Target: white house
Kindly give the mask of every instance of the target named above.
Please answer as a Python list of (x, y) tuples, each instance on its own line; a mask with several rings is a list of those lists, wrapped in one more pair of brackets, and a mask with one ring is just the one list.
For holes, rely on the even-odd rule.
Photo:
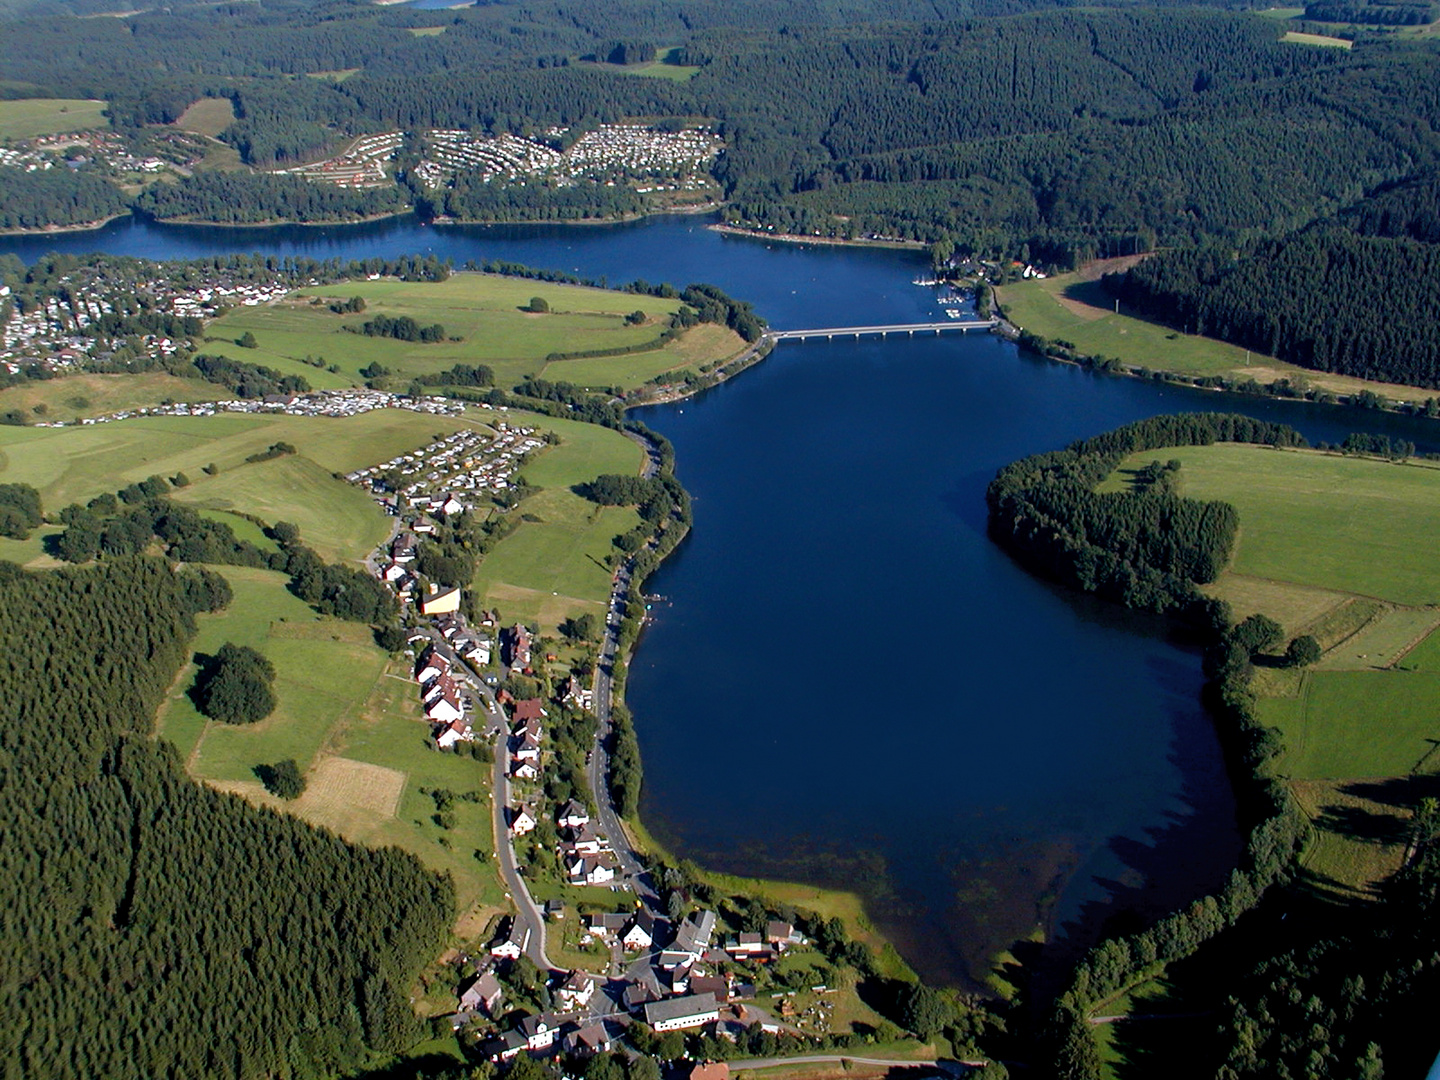
[(537, 822), (533, 813), (528, 807), (522, 805), (511, 810), (510, 831), (516, 835), (523, 835), (533, 831), (536, 826)]
[(528, 927), (522, 931), (518, 926), (513, 925), (508, 936), (493, 943), (490, 949), (491, 955), (497, 958), (514, 960), (519, 958), (529, 945), (529, 932)]
[(621, 940), (625, 949), (630, 950), (649, 949), (654, 944), (656, 929), (654, 917), (645, 909), (638, 911), (633, 921), (623, 934)]
[(575, 1011), (588, 1005), (594, 994), (596, 985), (592, 976), (578, 970), (571, 973), (567, 980), (557, 989), (557, 995), (560, 1006), (564, 1011)]
[(575, 854), (567, 863), (567, 869), (572, 883), (592, 885), (603, 884), (614, 879), (616, 864), (612, 853), (606, 852), (599, 855), (589, 855)]
[(470, 741), (473, 737), (470, 727), (461, 719), (455, 719), (436, 732), (435, 736), (437, 745), (442, 749), (448, 749), (463, 741)]
[(560, 812), (556, 823), (563, 828), (578, 828), (589, 823), (590, 817), (587, 810), (576, 800), (572, 798)]
[(644, 1006), (645, 1022), (656, 1032), (664, 1032), (702, 1026), (707, 1023), (718, 1020), (719, 1014), (718, 1003), (713, 993), (681, 997), (676, 997), (649, 1003)]
[(536, 762), (529, 760), (520, 760), (515, 762), (512, 768), (511, 775), (515, 779), (535, 780), (539, 778), (540, 772)]

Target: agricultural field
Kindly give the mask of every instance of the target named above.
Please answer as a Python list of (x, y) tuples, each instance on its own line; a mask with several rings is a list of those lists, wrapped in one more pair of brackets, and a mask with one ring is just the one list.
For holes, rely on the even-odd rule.
[[(413, 377), (445, 370), (458, 363), (485, 363), (494, 368), (498, 385), (509, 386), (532, 374), (582, 383), (630, 388), (663, 371), (678, 370), (736, 354), (744, 345), (736, 335), (705, 333), (713, 328), (697, 327), (668, 348), (596, 361), (546, 362), (549, 354), (629, 347), (655, 340), (680, 301), (489, 275), (461, 273), (442, 283), (351, 282), (300, 292), (281, 304), (238, 310), (208, 325), (205, 351), (302, 375), (318, 388), (352, 386), (364, 381), (360, 370), (377, 363), (391, 371), (393, 382), (402, 387)], [(442, 324), (449, 341), (413, 343), (346, 332), (381, 314), (391, 317), (410, 316), (422, 325)], [(367, 309), (361, 314), (339, 315), (328, 310), (329, 301), (363, 297)], [(546, 299), (551, 311), (539, 315), (523, 310), (534, 296)], [(321, 357), (340, 368), (338, 375), (304, 362), (306, 357)], [(646, 312), (646, 323), (626, 326), (624, 316), (637, 310)], [(247, 331), (254, 335), (258, 348), (240, 348), (236, 343)], [(683, 343), (697, 333), (701, 348)]]
[[(153, 417), (68, 428), (0, 428), (0, 482), (26, 482), (38, 488), (48, 512), (158, 474), (168, 478), (184, 472), (191, 485), (173, 490), (173, 497), (201, 508), (255, 513), (268, 521), (286, 519), (300, 525), (303, 539), (329, 560), (360, 559), (386, 535), (389, 525), (380, 509), (356, 489), (331, 475), (383, 461), (476, 422), (387, 408), (343, 419), (259, 414), (225, 414), (207, 417)], [(298, 454), (256, 463), (244, 461), (278, 441), (295, 445)], [(203, 470), (212, 464), (218, 468), (213, 476)]]
[(560, 620), (587, 612), (603, 615), (612, 575), (605, 562), (614, 536), (638, 525), (638, 514), (631, 508), (597, 506), (571, 491), (572, 486), (605, 473), (638, 474), (643, 454), (636, 444), (616, 431), (577, 422), (527, 414), (524, 423), (557, 433), (562, 441), (525, 466), (523, 474), (528, 483), (544, 489), (521, 504), (523, 524), (481, 561), (473, 585), (482, 606), (499, 608), (504, 620), (539, 621), (543, 633), (553, 632)]
[(0, 140), (20, 140), (77, 131), (110, 128), (109, 119), (103, 114), (108, 104), (101, 100), (79, 99), (36, 98), (5, 101), (0, 101)]
[(1348, 50), (1353, 48), (1353, 41), (1343, 38), (1311, 33), (1295, 31), (1287, 31), (1280, 39), (1285, 42), (1337, 48)]
[(1096, 261), (1073, 273), (1057, 275), (1041, 280), (1030, 279), (997, 288), (996, 297), (1012, 324), (1047, 339), (1071, 342), (1080, 353), (1115, 358), (1128, 365), (1192, 376), (1223, 376), (1236, 379), (1252, 378), (1263, 385), (1282, 378), (1339, 394), (1349, 394), (1368, 389), (1395, 400), (1423, 402), (1430, 394), (1420, 389), (1312, 371), (1216, 339), (1188, 334), (1124, 313), (1125, 304), (1116, 313), (1115, 302), (1098, 280), (1103, 274), (1123, 270), (1137, 260), (1132, 257)]
[(1240, 512), (1241, 534), (1231, 570), (1238, 574), (1411, 605), (1440, 604), (1440, 561), (1434, 557), (1431, 540), (1440, 528), (1440, 469), (1421, 461), (1399, 464), (1312, 451), (1283, 451), (1232, 444), (1157, 450), (1134, 455), (1120, 469), (1134, 469), (1154, 460), (1181, 460), (1180, 491), (1187, 496), (1228, 501)]
[(1399, 865), (1408, 811), (1421, 794), (1440, 794), (1440, 560), (1434, 557), (1433, 537), (1440, 524), (1440, 471), (1427, 463), (1396, 463), (1324, 453), (1223, 444), (1151, 451), (1131, 456), (1105, 484), (1114, 489), (1127, 471), (1153, 460), (1180, 459), (1179, 489), (1184, 495), (1229, 501), (1240, 513), (1240, 539), (1231, 566), (1210, 590), (1230, 602), (1238, 617), (1259, 611), (1281, 622), (1287, 636), (1311, 633), (1326, 651), (1319, 662), (1303, 672), (1260, 663), (1253, 684), (1260, 721), (1279, 730), (1284, 746), (1275, 771), (1289, 782), (1315, 825), (1315, 838), (1303, 857), (1308, 883), (1320, 893), (1343, 902), (1373, 898), (1375, 884)]
[[(471, 758), (435, 752), (404, 660), (394, 662), (374, 645), (368, 626), (318, 616), (288, 591), (284, 575), (252, 568), (216, 567), (231, 583), (236, 598), (224, 612), (201, 616), (195, 651), (212, 654), (226, 640), (259, 649), (276, 667), (277, 710), (255, 726), (235, 727), (208, 720), (196, 710), (187, 693), (194, 680), (194, 664), (184, 670), (160, 711), (159, 734), (175, 744), (192, 776), (256, 802), (292, 812), (359, 843), (401, 846), (439, 872), (449, 872), (456, 882), (460, 916), (457, 932), (468, 936), (505, 903), (494, 867), (488, 766)], [(291, 804), (266, 794), (253, 769), (293, 757), (308, 780), (305, 793)], [(478, 793), (476, 801), (456, 800), (454, 826), (446, 830), (434, 820), (435, 804), (422, 788)]]
[(68, 375), (62, 378), (28, 381), (0, 390), (0, 412), (18, 410), (35, 421), (70, 421), (83, 417), (103, 415), (164, 403), (213, 401), (226, 393), (213, 383), (153, 372), (140, 374), (90, 374)]

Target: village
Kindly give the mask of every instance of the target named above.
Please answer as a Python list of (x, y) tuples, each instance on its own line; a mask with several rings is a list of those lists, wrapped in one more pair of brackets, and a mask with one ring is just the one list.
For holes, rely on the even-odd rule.
[(167, 169), (168, 162), (159, 156), (135, 154), (119, 134), (98, 130), (45, 135), (0, 147), (0, 167), (16, 168), (28, 172), (44, 171), (56, 168), (77, 168), (96, 161), (113, 172), (152, 175)]
[[(252, 274), (229, 273), (223, 268), (213, 268), (200, 279), (189, 274), (170, 277), (158, 272), (142, 281), (105, 264), (86, 264), (60, 277), (32, 307), (17, 303), (9, 287), (0, 285), (0, 299), (11, 313), (0, 328), (0, 367), (12, 374), (32, 363), (52, 372), (76, 371), (88, 361), (105, 359), (114, 347), (108, 338), (94, 336), (86, 331), (106, 315), (133, 309), (137, 298), (142, 298), (149, 312), (164, 312), (185, 320), (194, 319), (193, 331), (199, 334), (201, 320), (214, 318), (228, 308), (257, 306), (280, 299), (298, 285), (275, 276), (273, 280), (251, 280)], [(173, 356), (185, 345), (184, 337), (150, 334), (142, 336), (148, 355)]]
[[(721, 139), (706, 129), (665, 130), (636, 123), (601, 125), (578, 136), (563, 150), (572, 132), (564, 128), (549, 128), (538, 140), (505, 133), (491, 136), (458, 129), (438, 129), (420, 133), (420, 159), (413, 174), (432, 191), (448, 186), (458, 174), (472, 174), (487, 183), (551, 179), (563, 185), (588, 180), (612, 186), (627, 179), (637, 182), (636, 190), (642, 193), (663, 190), (704, 190), (708, 185), (706, 171), (724, 147)], [(285, 172), (348, 187), (377, 187), (392, 182), (386, 165), (395, 161), (407, 138), (399, 131), (362, 137), (342, 154), (325, 160), (289, 168)]]
[[(392, 408), (441, 416), (459, 415), (465, 410), (463, 405), (450, 399), (436, 396), (413, 397), (409, 395), (366, 389), (311, 391), (303, 395), (270, 395), (258, 399), (224, 400), (194, 403), (176, 402), (163, 405), (142, 407), (68, 421), (36, 421), (34, 427), (88, 426), (142, 417), (211, 416), (224, 413), (260, 414), (340, 418), (360, 415), (377, 409)], [(489, 409), (488, 404), (471, 407)]]
[[(487, 949), (458, 957), (452, 1027), (475, 1053), (497, 1063), (528, 1056), (587, 1056), (616, 1049), (622, 1038), (694, 1037), (754, 1053), (757, 1045), (773, 1049), (779, 1036), (828, 1036), (835, 991), (813, 980), (824, 959), (790, 920), (771, 916), (759, 923), (707, 907), (680, 888), (658, 888), (624, 836), (603, 786), (603, 757), (586, 781), (577, 776), (572, 762), (605, 753), (596, 723), (594, 693), (576, 664), (566, 676), (549, 676), (555, 657), (530, 626), (502, 626), (498, 612), (480, 609), (467, 619), (462, 588), (435, 588), (414, 571), (426, 543), (492, 495), (507, 491), (524, 461), (547, 446), (537, 430), (500, 421), (489, 432), (463, 431), (348, 476), (399, 519), (392, 539), (368, 560), (374, 573), (394, 590), (410, 616), (417, 700), (437, 751), (470, 752), (493, 762), (502, 874), (516, 894), (517, 914), (501, 921)], [(728, 1065), (697, 1063), (691, 1075), (700, 1080), (727, 1080)], [(766, 970), (791, 955), (802, 962), (782, 976)], [(557, 966), (546, 949), (562, 949), (569, 962)]]

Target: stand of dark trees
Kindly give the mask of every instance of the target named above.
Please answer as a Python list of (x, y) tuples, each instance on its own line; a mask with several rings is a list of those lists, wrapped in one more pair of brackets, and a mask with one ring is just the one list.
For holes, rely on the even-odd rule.
[[(1166, 252), (1147, 259), (1126, 273), (1105, 279), (1113, 293), (1142, 313), (1190, 332), (1212, 335), (1310, 369), (1430, 388), (1440, 387), (1440, 325), (1429, 314), (1435, 307), (1435, 282), (1440, 279), (1440, 244), (1379, 236), (1365, 236), (1341, 227), (1313, 227), (1278, 239), (1261, 241), (1240, 250), (1215, 246)], [(1393, 200), (1388, 207), (1357, 214), (1359, 224), (1407, 232), (1433, 229), (1434, 204), (1408, 213), (1397, 210)], [(1433, 182), (1415, 193), (1433, 190)]]
[(310, 181), (301, 176), (235, 172), (201, 172), (174, 184), (152, 185), (136, 202), (137, 209), (160, 220), (190, 220), (231, 224), (259, 224), (275, 222), (321, 223), (340, 222), (403, 212), (410, 206), (403, 191), (393, 186), (357, 189)]
[(49, 226), (70, 226), (94, 223), (129, 212), (129, 201), (115, 185), (93, 169), (72, 169), (64, 167), (32, 172), (0, 167), (0, 230), (40, 229)]
[(189, 780), (172, 746), (151, 739), (155, 713), (187, 655), (196, 613), (224, 602), (194, 569), (176, 571), (162, 559), (125, 556), (87, 568), (31, 573), (0, 563), (0, 690), (6, 702), (0, 733), (6, 780), (0, 787), (0, 900), (6, 912), (0, 952), (0, 1072), (7, 1077), (102, 1076), (123, 1080), (169, 1075), (232, 1077), (339, 1074), (402, 1051), (423, 1037), (408, 998), (418, 972), (442, 946), (453, 912), (452, 886), (394, 848), (369, 850)]
[(23, 540), (28, 538), (31, 529), (39, 526), (42, 521), (42, 507), (38, 491), (30, 485), (21, 483), (0, 484), (0, 536)]
[(413, 317), (407, 316), (391, 317), (384, 315), (378, 315), (374, 318), (366, 321), (358, 328), (346, 326), (346, 329), (364, 336), (385, 337), (408, 342), (431, 343), (443, 341), (445, 337), (444, 326), (438, 323), (427, 326), (420, 325)]
[(193, 366), (202, 378), (226, 387), (240, 398), (260, 398), (270, 395), (306, 394), (311, 388), (304, 376), (284, 374), (267, 366), (252, 364), (223, 357), (200, 354), (193, 358)]

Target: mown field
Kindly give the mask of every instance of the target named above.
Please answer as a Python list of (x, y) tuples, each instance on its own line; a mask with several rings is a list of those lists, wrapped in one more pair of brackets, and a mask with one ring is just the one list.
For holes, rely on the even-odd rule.
[(1124, 472), (1154, 460), (1180, 459), (1179, 490), (1187, 496), (1228, 501), (1240, 511), (1240, 540), (1231, 566), (1211, 589), (1231, 603), (1237, 617), (1259, 611), (1282, 622), (1287, 637), (1309, 632), (1326, 651), (1318, 664), (1302, 672), (1261, 664), (1253, 683), (1261, 721), (1279, 730), (1285, 747), (1275, 771), (1290, 782), (1317, 829), (1303, 860), (1309, 885), (1341, 901), (1373, 897), (1376, 883), (1398, 866), (1403, 849), (1404, 821), (1419, 794), (1440, 788), (1440, 562), (1432, 542), (1440, 523), (1440, 470), (1425, 463), (1401, 464), (1315, 452), (1221, 444), (1209, 447), (1168, 448), (1134, 455), (1105, 483), (1113, 489), (1123, 483)]
[[(443, 283), (351, 282), (302, 292), (279, 304), (238, 310), (208, 325), (204, 351), (303, 375), (317, 389), (362, 383), (361, 369), (376, 363), (388, 369), (400, 389), (413, 377), (442, 371), (459, 363), (491, 365), (499, 385), (508, 387), (532, 374), (589, 386), (631, 388), (664, 371), (684, 369), (738, 353), (744, 345), (735, 334), (702, 326), (694, 331), (699, 349), (686, 336), (672, 346), (620, 357), (546, 363), (551, 354), (630, 347), (656, 340), (680, 301), (480, 274), (456, 274)], [(349, 333), (377, 315), (410, 316), (424, 326), (441, 324), (448, 340), (425, 344)], [(329, 302), (360, 296), (367, 302), (364, 313), (341, 315), (329, 311)], [(522, 310), (537, 296), (545, 299), (551, 310), (541, 315)], [(647, 322), (627, 327), (624, 316), (638, 310), (646, 313)], [(240, 348), (237, 342), (247, 331), (255, 336), (257, 348)], [(325, 368), (305, 363), (305, 357), (324, 357)]]
[(212, 383), (196, 379), (184, 379), (161, 373), (137, 374), (83, 374), (25, 382), (0, 390), (0, 412), (17, 409), (31, 422), (52, 421), (66, 422), (83, 417), (111, 414), (170, 401), (177, 402), (214, 401), (223, 394), (221, 388)]
[[(503, 891), (493, 867), (488, 768), (482, 762), (434, 751), (404, 661), (395, 661), (375, 647), (368, 626), (320, 617), (288, 591), (284, 576), (259, 569), (216, 567), (231, 583), (236, 598), (224, 612), (202, 616), (194, 650), (207, 655), (228, 641), (258, 649), (276, 666), (277, 710), (257, 724), (241, 727), (210, 721), (196, 710), (188, 695), (196, 671), (193, 664), (184, 670), (161, 710), (158, 734), (176, 744), (191, 775), (260, 803), (285, 809), (361, 843), (400, 846), (456, 880), (462, 936), (475, 932), (503, 903)], [(255, 766), (293, 757), (307, 778), (307, 790), (296, 802), (285, 804), (266, 793), (255, 774)], [(455, 827), (446, 830), (434, 821), (435, 803), (421, 788), (478, 792), (478, 801), (457, 801)]]
[[(192, 483), (171, 492), (174, 498), (203, 508), (256, 514), (270, 522), (283, 519), (299, 524), (304, 540), (330, 561), (360, 559), (386, 536), (389, 524), (377, 506), (357, 489), (331, 475), (378, 463), (475, 422), (387, 408), (344, 419), (225, 413), (214, 417), (155, 417), (68, 428), (0, 428), (0, 482), (28, 482), (40, 490), (45, 509), (53, 511), (157, 474), (168, 478), (182, 472)], [(277, 441), (295, 445), (298, 454), (253, 464), (244, 461)], [(219, 470), (213, 477), (203, 470), (213, 463)]]
[(1041, 280), (1026, 280), (998, 288), (995, 292), (1008, 320), (1018, 327), (1045, 338), (1070, 342), (1083, 354), (1117, 358), (1124, 364), (1194, 376), (1222, 376), (1238, 379), (1252, 378), (1264, 385), (1284, 377), (1344, 395), (1368, 388), (1393, 399), (1423, 402), (1428, 395), (1424, 390), (1311, 371), (1213, 338), (1188, 334), (1125, 313), (1125, 304), (1116, 313), (1114, 300), (1097, 280), (1104, 273), (1123, 269), (1133, 258), (1102, 260), (1074, 273), (1057, 275)]
[(525, 423), (558, 433), (561, 444), (547, 450), (521, 471), (528, 482), (543, 489), (522, 503), (523, 524), (480, 562), (474, 584), (483, 606), (499, 608), (504, 620), (537, 621), (548, 634), (565, 618), (587, 612), (603, 615), (612, 575), (605, 563), (614, 536), (638, 525), (638, 515), (632, 508), (600, 507), (570, 490), (575, 485), (605, 473), (638, 474), (643, 458), (639, 446), (616, 431), (574, 421), (526, 415)]
[(1311, 451), (1282, 451), (1231, 444), (1156, 450), (1135, 455), (1120, 467), (1129, 470), (1155, 460), (1181, 460), (1180, 491), (1190, 497), (1227, 500), (1240, 512), (1241, 536), (1231, 569), (1238, 574), (1368, 596), (1406, 605), (1440, 604), (1440, 565), (1430, 540), (1440, 529), (1440, 470), (1427, 463), (1398, 464)]
[(79, 99), (36, 98), (31, 99), (0, 101), (0, 140), (16, 140), (75, 131), (109, 128), (109, 119), (103, 114), (108, 104), (101, 100)]
[(229, 98), (203, 97), (190, 104), (176, 120), (173, 126), (187, 132), (213, 138), (219, 135), (236, 120), (233, 104)]

